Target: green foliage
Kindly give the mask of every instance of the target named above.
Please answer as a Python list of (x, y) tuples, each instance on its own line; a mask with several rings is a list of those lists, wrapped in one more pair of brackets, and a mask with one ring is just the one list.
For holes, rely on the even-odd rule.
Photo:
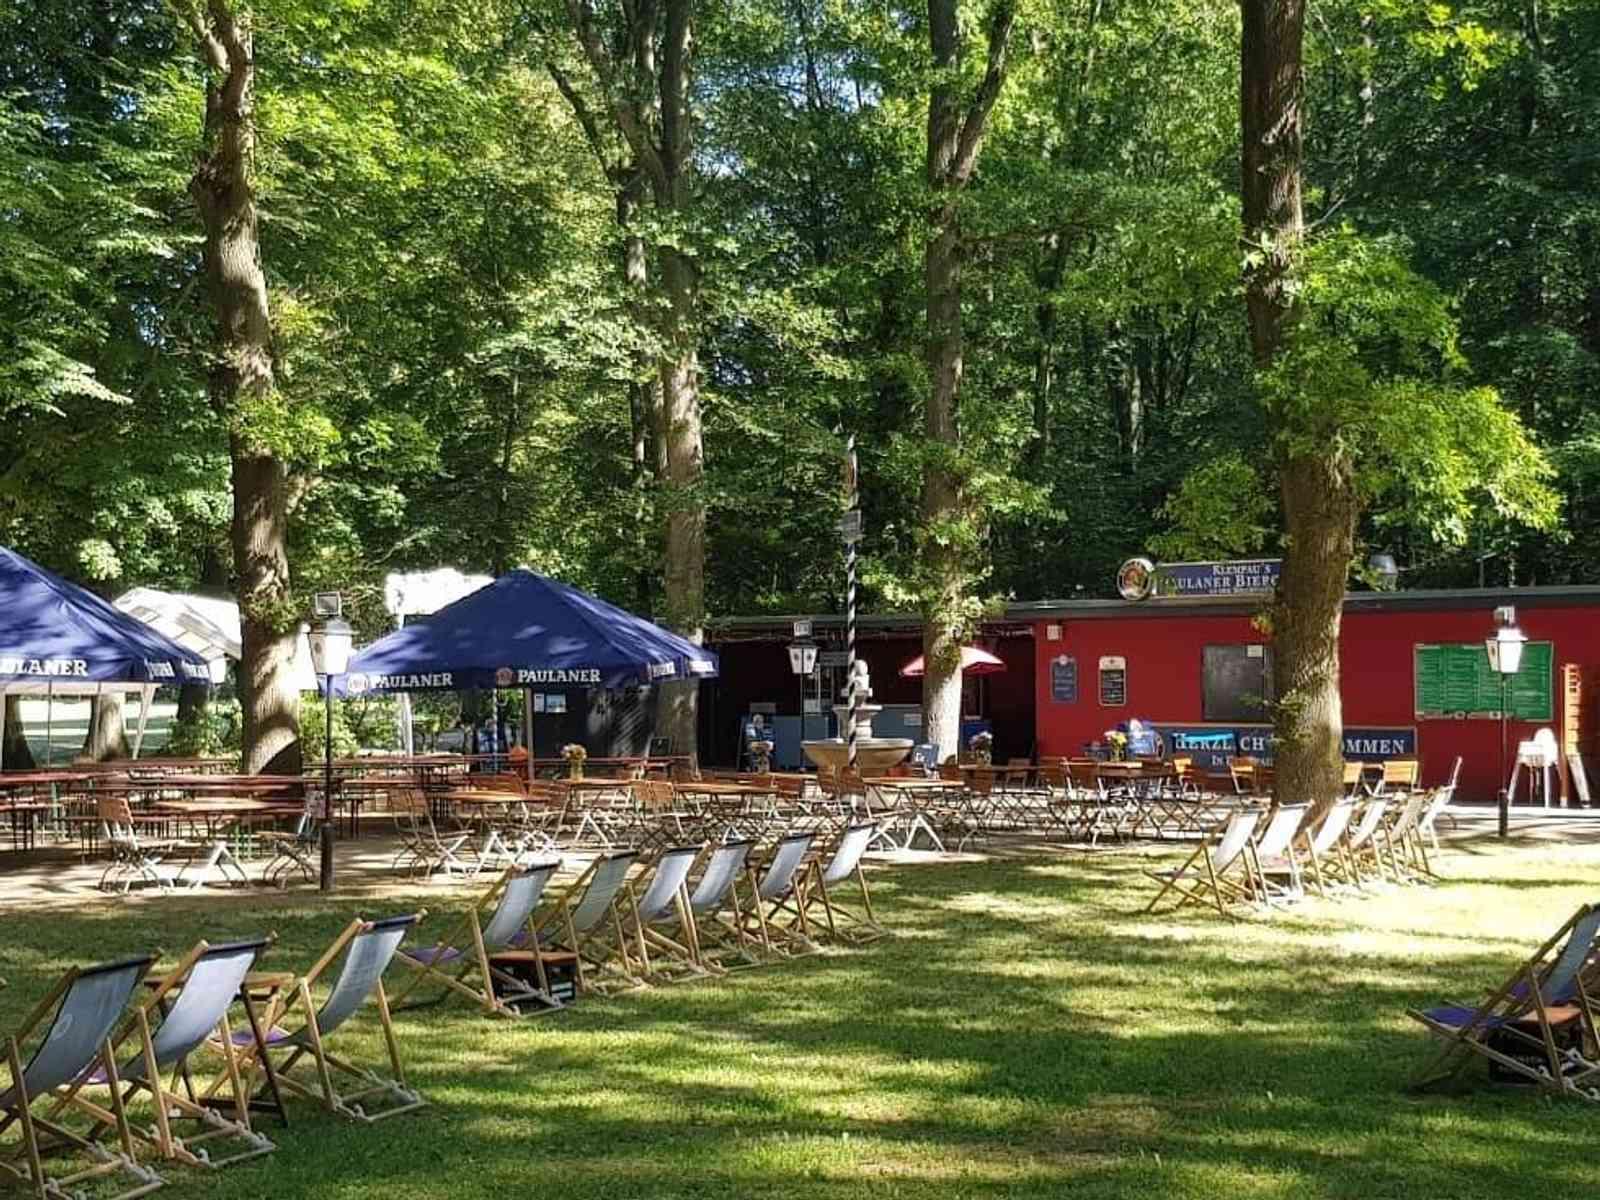
[[(398, 745), (395, 702), (389, 697), (363, 697), (351, 700), (336, 700), (333, 707), (333, 745), (335, 758), (354, 757), (359, 751), (392, 750)], [(323, 761), (327, 722), (323, 698), (308, 693), (301, 698), (299, 720), (303, 752), (308, 768)]]
[(1270, 533), (1269, 522), (1276, 509), (1259, 472), (1238, 454), (1229, 454), (1200, 466), (1184, 479), (1176, 491), (1163, 503), (1158, 514), (1168, 527), (1150, 540), (1150, 550), (1167, 560), (1227, 558), (1258, 553), (1266, 544)]
[(163, 751), (165, 756), (184, 758), (215, 757), (227, 754), (237, 755), (241, 746), (242, 725), (239, 701), (235, 698), (214, 697), (207, 702), (180, 713), (172, 722)]

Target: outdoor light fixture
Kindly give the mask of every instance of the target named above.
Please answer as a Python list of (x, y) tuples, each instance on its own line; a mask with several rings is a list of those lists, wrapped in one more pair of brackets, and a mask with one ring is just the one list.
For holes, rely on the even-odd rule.
[(1508, 729), (1508, 688), (1511, 680), (1519, 672), (1526, 636), (1516, 625), (1515, 608), (1508, 606), (1495, 608), (1494, 617), (1497, 626), (1485, 643), (1488, 660), (1492, 670), (1498, 674), (1500, 683), (1500, 763), (1498, 787), (1498, 835), (1503, 839), (1508, 837), (1510, 796), (1507, 785)]
[(1399, 568), (1393, 555), (1388, 553), (1374, 553), (1369, 557), (1367, 565), (1368, 570), (1373, 578), (1374, 586), (1380, 590), (1393, 590), (1398, 583)]
[(320, 836), (320, 891), (331, 891), (334, 886), (333, 827), (333, 678), (346, 672), (351, 656), (353, 633), (350, 625), (341, 619), (338, 593), (319, 593), (316, 599), (316, 620), (308, 630), (307, 640), (313, 671), (324, 678), (325, 714), (324, 776), (324, 808)]
[(817, 644), (808, 640), (801, 640), (791, 643), (788, 648), (791, 669), (799, 681), (800, 706), (799, 710), (800, 726), (800, 740), (803, 744), (806, 738), (805, 681), (815, 673), (819, 648)]

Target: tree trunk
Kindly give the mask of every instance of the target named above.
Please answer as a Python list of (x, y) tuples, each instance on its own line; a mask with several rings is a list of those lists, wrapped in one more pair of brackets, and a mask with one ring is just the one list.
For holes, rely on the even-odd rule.
[(4, 737), (0, 749), (0, 769), (11, 770), (33, 770), (37, 765), (28, 742), (23, 724), (21, 708), (22, 696), (8, 693), (4, 698)]
[[(654, 464), (657, 484), (666, 479), (665, 440), (662, 436), (659, 374), (648, 349), (641, 351), (635, 376), (628, 385), (631, 443), (630, 481), (634, 494), (634, 534), (636, 611), (649, 616), (654, 610), (654, 573), (651, 568), (651, 540), (649, 522), (649, 499), (651, 468), (650, 447), (653, 442), (660, 457)], [(649, 328), (647, 245), (635, 226), (643, 199), (644, 175), (631, 164), (617, 193), (616, 217), (623, 234), (622, 271), (632, 322), (639, 331)]]
[[(698, 388), (698, 334), (695, 326), (697, 298), (696, 267), (687, 256), (665, 246), (661, 251), (662, 280), (671, 309), (671, 329), (661, 367), (662, 405), (666, 422), (667, 504), (664, 603), (667, 622), (676, 632), (698, 644), (703, 638), (705, 609), (704, 583), (706, 514), (703, 493), (703, 440)], [(664, 690), (664, 726), (677, 753), (690, 753), (696, 745), (698, 682), (669, 683)]]
[[(1342, 793), (1342, 706), (1339, 682), (1339, 630), (1359, 506), (1349, 461), (1329, 442), (1305, 451), (1308, 437), (1281, 412), (1273, 414), (1286, 549), (1283, 570), (1272, 611), (1274, 644), (1276, 793), (1278, 800), (1311, 801), (1315, 818)], [(1270, 368), (1300, 312), (1287, 285), (1302, 235), (1303, 105), (1302, 50), (1305, 0), (1241, 0), (1243, 31), (1241, 61), (1242, 192), (1245, 241), (1259, 256), (1245, 270), (1245, 293), (1253, 356), (1258, 369)]]
[(982, 81), (965, 106), (957, 90), (963, 39), (956, 0), (929, 0), (929, 37), (935, 80), (929, 95), (925, 175), (933, 201), (929, 210), (924, 262), (926, 301), (926, 357), (930, 381), (925, 414), (926, 453), (923, 472), (920, 550), (930, 576), (924, 598), (923, 730), (925, 740), (938, 746), (941, 754), (958, 753), (962, 677), (959, 648), (966, 616), (963, 608), (969, 583), (968, 544), (975, 539), (959, 475), (959, 403), (963, 366), (962, 281), (963, 253), (957, 200), (975, 171), (990, 114), (1006, 79), (1008, 46), (1015, 19), (1015, 4), (998, 0), (989, 9), (987, 63)]
[(81, 762), (101, 762), (129, 757), (129, 749), (125, 731), (125, 695), (121, 692), (108, 692), (91, 698), (89, 720), (85, 739), (77, 760)]
[(302, 768), (298, 723), (299, 697), (291, 679), (296, 626), (286, 608), (291, 603), (286, 548), (286, 472), (282, 462), (269, 453), (250, 454), (235, 437), (233, 464), (234, 496), (233, 538), (241, 623), (241, 656), (238, 669), (244, 771), (299, 774)]
[(922, 515), (926, 535), (921, 553), (930, 577), (923, 638), (925, 668), (922, 687), (923, 739), (937, 746), (941, 755), (958, 753), (962, 675), (960, 664), (961, 605), (967, 585), (960, 546), (940, 533), (964, 519), (960, 482), (947, 465), (946, 454), (952, 455), (960, 440), (956, 412), (963, 366), (960, 251), (953, 214), (926, 246), (924, 262), (927, 300), (927, 354), (931, 389), (926, 405), (925, 433), (931, 449), (923, 472)]
[(252, 13), (222, 0), (208, 0), (186, 11), (207, 75), (204, 145), (190, 188), (204, 227), (204, 273), (216, 323), (216, 342), (208, 386), (210, 401), (229, 426), (233, 500), (232, 545), (241, 623), (241, 657), (239, 669), (244, 769), (299, 773), (298, 697), (290, 681), (294, 631), (287, 553), (287, 471), (284, 463), (250, 431), (248, 406), (272, 393), (275, 381), (268, 295), (260, 259), (253, 171), (255, 138)]

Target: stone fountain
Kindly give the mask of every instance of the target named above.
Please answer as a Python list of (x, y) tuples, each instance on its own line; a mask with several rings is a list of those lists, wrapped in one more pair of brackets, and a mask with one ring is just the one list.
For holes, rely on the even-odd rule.
[[(884, 774), (907, 757), (913, 746), (913, 739), (875, 737), (872, 732), (872, 718), (883, 706), (865, 702), (872, 694), (867, 664), (858, 658), (852, 666), (853, 675), (844, 690), (845, 703), (833, 706), (840, 730), (848, 730), (850, 723), (852, 689), (858, 689), (864, 702), (859, 705), (857, 726), (857, 769), (864, 778)], [(802, 748), (808, 759), (817, 766), (838, 770), (848, 765), (848, 740), (844, 737), (802, 741)]]

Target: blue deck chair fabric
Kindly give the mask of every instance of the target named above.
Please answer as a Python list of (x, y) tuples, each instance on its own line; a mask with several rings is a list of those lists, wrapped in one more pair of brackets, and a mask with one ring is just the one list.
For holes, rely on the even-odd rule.
[[(1428, 1087), (1457, 1074), (1475, 1054), (1502, 1068), (1552, 1091), (1600, 1102), (1600, 1063), (1584, 1057), (1597, 1044), (1596, 1011), (1600, 1004), (1600, 903), (1582, 908), (1480, 1005), (1448, 1004), (1408, 1012), (1444, 1043), (1442, 1050), (1415, 1075), (1412, 1087)], [(1580, 1035), (1577, 1048), (1556, 1043), (1554, 1025), (1576, 1020)], [(1562, 949), (1550, 957), (1559, 942)]]
[[(809, 940), (812, 908), (820, 908), (822, 917), (820, 928), (825, 927), (830, 937), (850, 941), (869, 941), (887, 932), (877, 921), (861, 864), (865, 852), (879, 834), (879, 825), (869, 822), (848, 827), (827, 863), (813, 862), (800, 882), (793, 927)], [(859, 905), (853, 908), (843, 903), (844, 888), (853, 882), (858, 889)]]
[[(251, 1127), (248, 1102), (237, 1069), (226, 1013), (242, 997), (246, 977), (272, 939), (261, 938), (212, 946), (202, 941), (136, 1010), (113, 1041), (114, 1053), (123, 1059), (117, 1073), (125, 1089), (124, 1103), (140, 1090), (150, 1093), (154, 1134), (135, 1126), (135, 1136), (154, 1145), (163, 1157), (213, 1169), (272, 1152), (274, 1144)], [(217, 1106), (199, 1104), (161, 1080), (164, 1072), (181, 1071), (188, 1084), (187, 1063), (191, 1053), (209, 1042), (223, 1054), (233, 1108), (233, 1119), (224, 1116)], [(104, 1108), (89, 1100), (76, 1084), (66, 1099), (98, 1120), (97, 1135), (110, 1129)], [(104, 1064), (78, 1081), (82, 1085), (109, 1086), (112, 1078)], [(175, 1135), (172, 1124), (183, 1117), (200, 1123), (201, 1129), (188, 1139)], [(227, 1138), (232, 1148), (215, 1156), (205, 1143)], [(122, 1048), (129, 1042), (135, 1043), (130, 1052)]]
[[(426, 1103), (406, 1082), (382, 978), (404, 939), (425, 915), (419, 912), (369, 921), (353, 920), (310, 973), (298, 979), (286, 999), (280, 1000), (267, 1023), (265, 1053), (285, 1052), (285, 1061), (277, 1067), (277, 1080), (286, 1090), (321, 1103), (331, 1111), (368, 1124), (422, 1107)], [(375, 1002), (389, 1054), (391, 1075), (386, 1077), (329, 1053), (324, 1042), (370, 1001)], [(341, 950), (344, 958), (327, 998), (313, 1011), (312, 989), (321, 973)], [(318, 1078), (315, 1087), (299, 1081), (290, 1072), (307, 1055), (315, 1062)], [(335, 1075), (352, 1077), (362, 1085), (358, 1090), (342, 1094), (332, 1085)], [(249, 1054), (254, 1045), (250, 1033), (234, 1034), (234, 1041)], [(284, 1027), (292, 1013), (303, 1017), (303, 1025), (291, 1032)], [(368, 1112), (373, 1097), (385, 1107)]]
[[(398, 1008), (414, 990), (427, 983), (441, 986), (440, 1000), (453, 992), (474, 1001), (491, 1014), (512, 1017), (522, 1016), (522, 1005), (533, 1000), (546, 1007), (556, 1006), (541, 965), (535, 963), (536, 977), (532, 983), (496, 966), (494, 959), (520, 947), (531, 925), (532, 916), (560, 864), (558, 860), (508, 868), (447, 939), (436, 944), (403, 946), (397, 954), (398, 961), (417, 973), (392, 1000)], [(491, 902), (494, 906), (485, 922), (481, 915)]]
[[(115, 1174), (125, 1177), (130, 1185), (118, 1194), (118, 1200), (130, 1200), (163, 1186), (162, 1177), (135, 1161), (132, 1135), (118, 1089), (113, 1091), (112, 1110), (107, 1114), (119, 1135), (120, 1152), (113, 1152), (57, 1120), (57, 1111), (43, 1117), (32, 1106), (47, 1099), (60, 1108), (59, 1090), (90, 1073), (97, 1061), (105, 1063), (114, 1080), (115, 1060), (107, 1057), (110, 1035), (153, 961), (149, 956), (69, 971), (19, 1033), (5, 1040), (11, 1083), (0, 1095), (0, 1133), (15, 1124), (21, 1127), (21, 1146), (0, 1151), (0, 1171), (40, 1195), (71, 1195), (79, 1183)], [(61, 1147), (90, 1155), (92, 1164), (65, 1175), (50, 1176), (43, 1166), (44, 1155)], [(25, 1066), (20, 1047), (33, 1036), (48, 1012), (51, 1020)]]

